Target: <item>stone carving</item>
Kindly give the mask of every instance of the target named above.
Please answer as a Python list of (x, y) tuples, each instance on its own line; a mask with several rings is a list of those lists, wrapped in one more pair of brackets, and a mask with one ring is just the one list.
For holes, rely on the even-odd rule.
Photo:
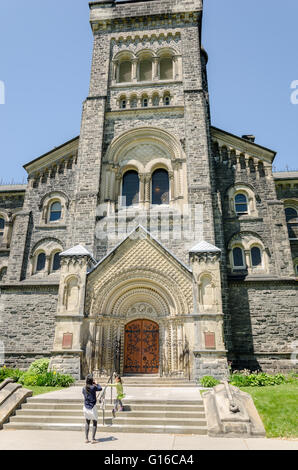
[(67, 281), (66, 284), (64, 291), (64, 297), (63, 304), (64, 304), (67, 311), (74, 311), (78, 307), (79, 297), (79, 281), (77, 277), (73, 277)]
[(206, 274), (205, 274), (201, 276), (199, 283), (199, 299), (200, 309), (204, 311), (211, 311), (213, 310), (215, 305), (216, 305), (215, 298), (215, 286), (210, 275)]

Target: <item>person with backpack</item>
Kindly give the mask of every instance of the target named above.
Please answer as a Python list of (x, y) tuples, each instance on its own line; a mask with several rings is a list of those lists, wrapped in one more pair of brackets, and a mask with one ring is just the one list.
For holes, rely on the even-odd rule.
[(89, 436), (90, 424), (91, 420), (93, 421), (92, 440), (93, 444), (97, 442), (95, 439), (97, 428), (98, 415), (98, 411), (96, 405), (97, 398), (96, 397), (96, 393), (102, 390), (102, 387), (94, 382), (92, 374), (88, 374), (86, 378), (86, 384), (82, 391), (84, 398), (84, 404), (83, 408), (84, 416), (86, 421), (85, 426), (85, 431), (86, 443), (89, 443)]

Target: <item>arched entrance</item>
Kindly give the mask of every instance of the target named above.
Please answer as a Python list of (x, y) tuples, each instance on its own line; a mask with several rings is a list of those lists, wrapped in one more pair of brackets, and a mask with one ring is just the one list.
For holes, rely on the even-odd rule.
[(142, 319), (138, 319), (127, 324), (125, 328), (124, 362), (124, 374), (156, 374), (159, 370), (159, 328), (158, 324), (150, 320)]

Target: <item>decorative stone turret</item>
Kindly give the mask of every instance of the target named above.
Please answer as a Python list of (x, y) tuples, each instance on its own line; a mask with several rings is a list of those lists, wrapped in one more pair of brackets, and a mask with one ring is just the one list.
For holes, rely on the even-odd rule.
[(195, 377), (201, 377), (205, 375), (211, 375), (217, 378), (223, 378), (227, 376), (228, 371), (226, 353), (223, 337), (223, 320), (220, 265), (221, 250), (207, 242), (203, 241), (190, 250), (190, 261), (192, 266), (193, 274), (194, 314), (196, 318), (196, 336), (194, 348), (195, 365), (195, 369), (194, 373)]
[(91, 253), (82, 246), (78, 245), (60, 254), (61, 260), (61, 271), (56, 321), (55, 337), (50, 368), (64, 373), (68, 373), (79, 379), (81, 375), (82, 339), (82, 330), (84, 315), (85, 292), (87, 271), (95, 262)]

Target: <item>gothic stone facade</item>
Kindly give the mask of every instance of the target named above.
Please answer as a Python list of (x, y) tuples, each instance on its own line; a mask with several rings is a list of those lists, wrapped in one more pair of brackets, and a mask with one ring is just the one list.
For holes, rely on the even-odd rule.
[[(4, 345), (6, 365), (26, 368), (35, 358), (50, 357), (52, 368), (82, 377), (89, 371), (108, 374), (116, 367), (122, 373), (148, 373), (195, 378), (209, 373), (220, 378), (226, 374), (228, 361), (235, 368), (262, 369), (266, 371), (287, 371), (295, 368), (291, 356), (297, 335), (297, 275), (298, 253), (297, 210), (298, 172), (272, 174), (275, 152), (256, 144), (252, 136), (238, 137), (211, 126), (207, 77), (207, 55), (201, 45), (202, 0), (159, 0), (116, 3), (112, 0), (90, 2), (94, 47), (89, 96), (84, 103), (80, 136), (25, 165), (28, 176), (28, 185), (0, 187), (0, 273), (1, 339)], [(131, 204), (123, 204), (122, 195), (132, 196)]]

